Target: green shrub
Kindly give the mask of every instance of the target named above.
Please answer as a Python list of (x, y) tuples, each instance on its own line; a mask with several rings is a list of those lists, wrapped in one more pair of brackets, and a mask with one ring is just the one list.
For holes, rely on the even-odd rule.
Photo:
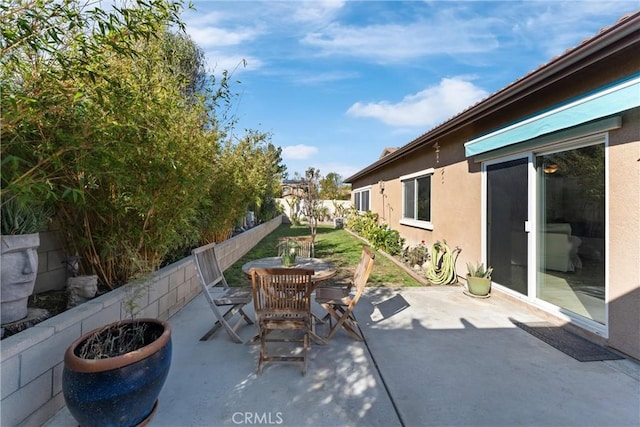
[(401, 238), (399, 232), (390, 228), (385, 225), (378, 225), (379, 215), (370, 211), (363, 213), (358, 212), (355, 208), (351, 208), (346, 213), (346, 222), (345, 226), (352, 231), (370, 242), (375, 249), (381, 249), (391, 255), (396, 255), (400, 254), (405, 240)]
[(399, 236), (399, 232), (383, 225), (378, 225), (367, 230), (366, 233), (361, 235), (370, 242), (375, 249), (380, 249), (391, 255), (396, 255), (400, 253), (405, 240)]
[(370, 211), (365, 212), (361, 213), (354, 208), (351, 208), (347, 213), (347, 220), (346, 227), (365, 238), (371, 232), (369, 231), (378, 226), (378, 214)]
[(399, 233), (397, 230), (387, 229), (384, 244), (384, 250), (391, 255), (399, 255), (404, 244), (404, 238), (401, 238)]
[(402, 249), (402, 261), (412, 267), (416, 265), (422, 266), (423, 264), (429, 260), (428, 248), (423, 240), (420, 244), (412, 247), (408, 246)]

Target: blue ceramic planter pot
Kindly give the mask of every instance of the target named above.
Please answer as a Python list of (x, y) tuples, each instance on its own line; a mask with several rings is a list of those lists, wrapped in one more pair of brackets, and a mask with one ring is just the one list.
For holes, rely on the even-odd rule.
[(147, 323), (147, 333), (159, 338), (144, 347), (121, 356), (102, 359), (85, 359), (78, 357), (78, 348), (88, 339), (105, 328), (100, 328), (83, 335), (70, 346), (65, 355), (62, 383), (63, 394), (69, 411), (82, 427), (97, 426), (134, 426), (147, 423), (153, 414), (158, 396), (168, 375), (171, 359), (171, 331), (168, 323), (153, 319), (137, 319), (118, 322), (120, 326), (126, 327), (134, 322)]

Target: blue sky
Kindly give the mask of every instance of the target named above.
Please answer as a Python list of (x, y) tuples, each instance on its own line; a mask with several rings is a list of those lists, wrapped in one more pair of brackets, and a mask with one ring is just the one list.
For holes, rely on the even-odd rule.
[(246, 128), (270, 133), (272, 142), (283, 149), (283, 159), (290, 177), (296, 172), (303, 174), (308, 167), (318, 168), (323, 176), (334, 171), (345, 178), (377, 160), (385, 147), (400, 147), (597, 33), (601, 28), (612, 25), (622, 16), (640, 8), (640, 0), (578, 1), (386, 1), (216, 1), (194, 0), (195, 11), (187, 11), (183, 16), (189, 35), (205, 52), (208, 69), (216, 75), (225, 69), (233, 73), (235, 98), (233, 114), (239, 119), (235, 132), (241, 136)]

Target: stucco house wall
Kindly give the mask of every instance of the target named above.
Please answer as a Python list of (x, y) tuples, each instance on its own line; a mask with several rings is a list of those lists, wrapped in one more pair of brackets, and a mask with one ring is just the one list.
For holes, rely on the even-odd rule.
[[(583, 324), (574, 325), (584, 334), (640, 361), (640, 245), (637, 240), (640, 235), (640, 109), (637, 102), (631, 108), (601, 119), (610, 121), (614, 116), (620, 125), (592, 132), (588, 128), (600, 119), (547, 134), (547, 140), (538, 137), (479, 155), (466, 156), (465, 143), (478, 137), (523, 122), (529, 118), (624, 81), (637, 80), (640, 75), (640, 56), (634, 53), (640, 50), (640, 13), (635, 13), (565, 53), (414, 140), (398, 148), (345, 180), (352, 185), (353, 191), (370, 187), (370, 210), (379, 214), (380, 221), (399, 231), (410, 246), (423, 241), (429, 245), (438, 240), (446, 240), (450, 247), (462, 247), (457, 266), (459, 276), (466, 274), (466, 262), (482, 261), (483, 245), (483, 161), (502, 158), (508, 150), (535, 153), (538, 147), (549, 148), (567, 138), (561, 132), (574, 132), (578, 136), (601, 134), (606, 136), (605, 161), (606, 200), (605, 204), (606, 248), (607, 333), (582, 329)], [(430, 169), (434, 170), (431, 180), (431, 230), (401, 224), (402, 210), (402, 188), (400, 176)], [(535, 297), (521, 298), (526, 303), (535, 305)]]
[(640, 360), (640, 108), (623, 116), (623, 128), (610, 134), (609, 157), (609, 219), (608, 223), (609, 237), (609, 267), (608, 271), (610, 287), (609, 326), (609, 343)]
[[(467, 162), (464, 156), (464, 147), (461, 139), (457, 133), (449, 140), (453, 143), (439, 142), (440, 148), (438, 154), (431, 145), (419, 149), (407, 156), (401, 157), (391, 166), (353, 183), (353, 189), (371, 185), (371, 210), (378, 213), (380, 221), (399, 231), (406, 241), (406, 245), (414, 246), (424, 241), (428, 246), (439, 240), (446, 240), (451, 247), (460, 246), (464, 250), (460, 253), (458, 265), (466, 265), (466, 261), (477, 261), (480, 257), (481, 228), (480, 219), (481, 199), (479, 190), (481, 181), (479, 165)], [(433, 231), (399, 224), (402, 217), (402, 185), (399, 177), (413, 171), (420, 171), (431, 167), (435, 169), (431, 183), (432, 198), (431, 219)], [(380, 181), (384, 181), (384, 193), (380, 192)]]

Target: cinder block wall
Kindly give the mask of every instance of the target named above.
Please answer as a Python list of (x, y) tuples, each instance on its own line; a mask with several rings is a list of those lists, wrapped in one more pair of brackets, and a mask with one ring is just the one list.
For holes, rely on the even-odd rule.
[(58, 234), (56, 230), (49, 231), (40, 233), (40, 245), (37, 250), (38, 254), (38, 272), (34, 288), (34, 294), (52, 290), (61, 290), (65, 288), (67, 275), (64, 260), (65, 256)]
[[(1, 426), (41, 426), (65, 405), (61, 385), (64, 353), (69, 345), (84, 333), (112, 322), (123, 319), (126, 315), (122, 302), (127, 298), (127, 285), (71, 309), (26, 330), (1, 341), (0, 352), (1, 387), (0, 392)], [(201, 289), (191, 256), (155, 272), (146, 282), (149, 291), (139, 297), (138, 304), (142, 309), (138, 317), (151, 317), (167, 320), (200, 293)], [(221, 268), (225, 270), (243, 256), (261, 240), (277, 228), (282, 222), (281, 216), (221, 243), (217, 246)]]

